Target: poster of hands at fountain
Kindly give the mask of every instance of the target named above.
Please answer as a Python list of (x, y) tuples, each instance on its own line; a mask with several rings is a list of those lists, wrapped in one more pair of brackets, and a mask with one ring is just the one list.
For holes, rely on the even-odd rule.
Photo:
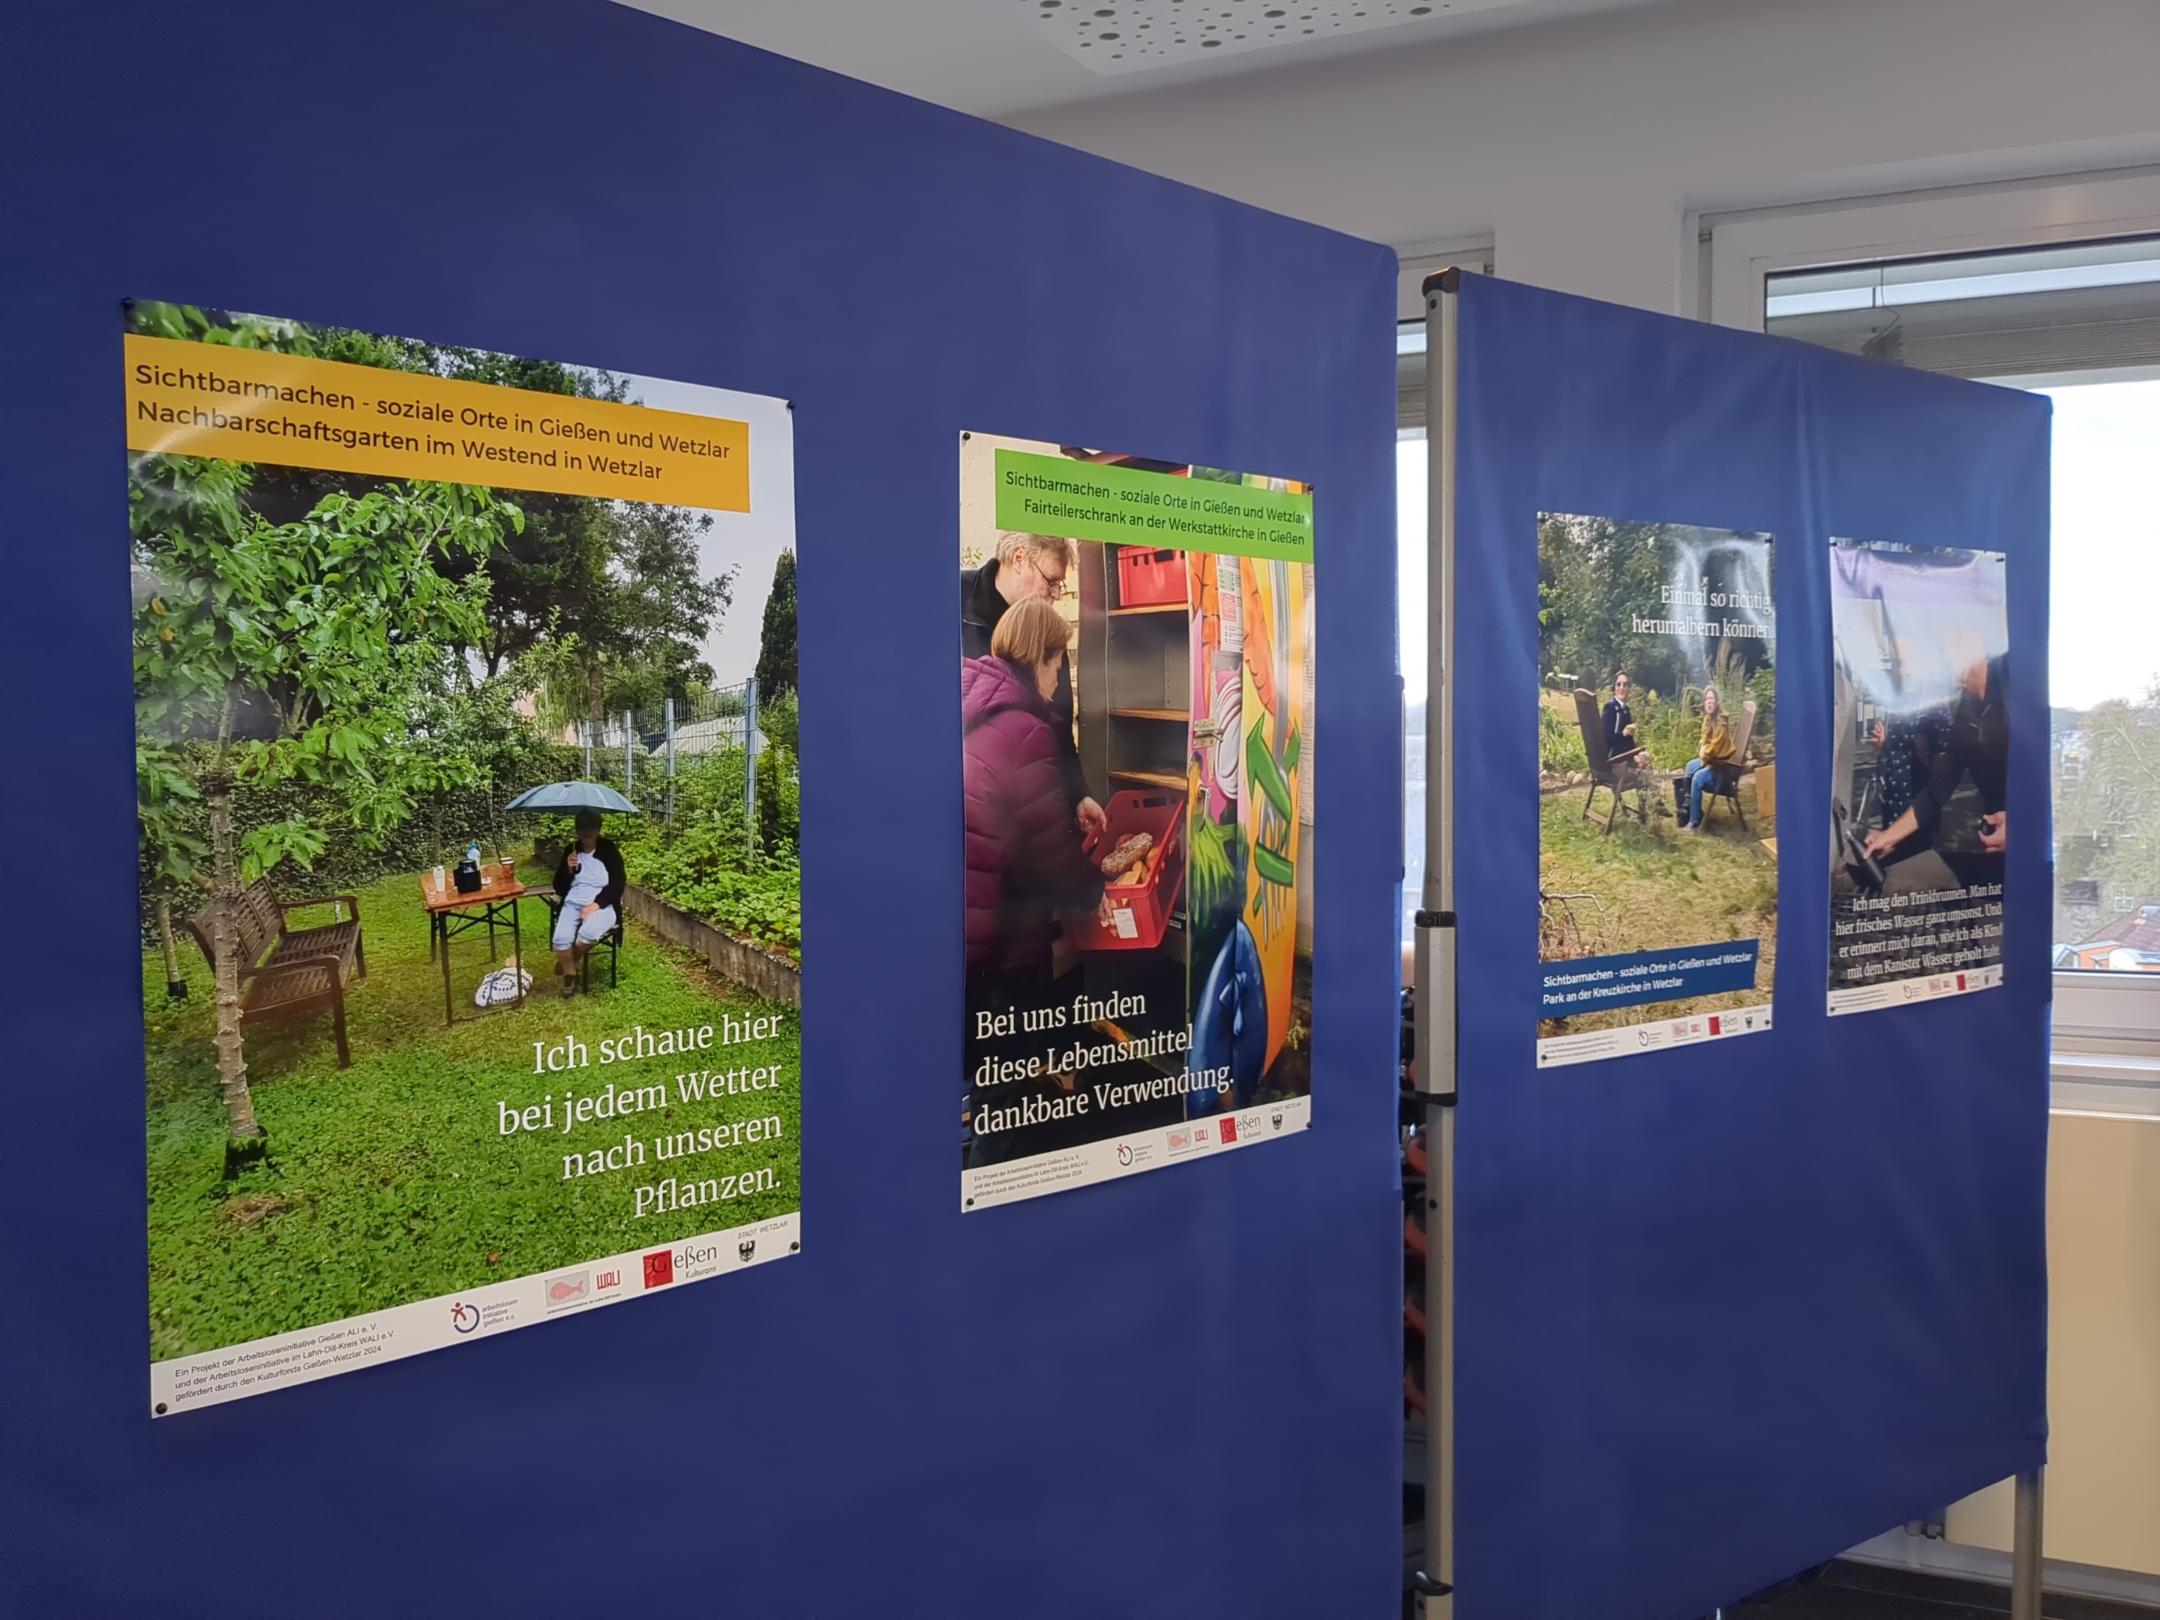
[(1539, 515), (1539, 1065), (1554, 1066), (1769, 1030), (1776, 949), (1778, 886), (1775, 786), (1775, 623), (1770, 535), (1602, 516), (1548, 513)]

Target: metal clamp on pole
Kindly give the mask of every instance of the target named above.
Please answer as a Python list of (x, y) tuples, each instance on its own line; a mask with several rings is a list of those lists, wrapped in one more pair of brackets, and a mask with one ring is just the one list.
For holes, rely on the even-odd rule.
[[(1428, 1014), (1428, 996), (1444, 981), (1452, 988), (1456, 918), (1454, 912), (1420, 909), (1413, 914), (1414, 956), (1414, 1068), (1418, 1083), (1415, 1093), (1428, 1108), (1450, 1108), (1457, 1102), (1452, 1050), (1435, 1060), (1432, 1039), (1441, 1022)], [(1438, 1089), (1427, 1083), (1426, 1076), (1444, 1077), (1444, 1089)]]
[(1420, 907), (1414, 918), (1413, 992), (1415, 1085), (1426, 1106), (1425, 1368), (1427, 1459), (1423, 1563), (1414, 1583), (1425, 1620), (1452, 1620), (1454, 1485), (1453, 1305), (1454, 1235), (1452, 1185), (1458, 1047), (1457, 948), (1453, 853), (1454, 801), (1453, 716), (1455, 501), (1458, 406), (1455, 360), (1460, 272), (1450, 268), (1424, 281), (1428, 418), (1428, 562), (1424, 868)]

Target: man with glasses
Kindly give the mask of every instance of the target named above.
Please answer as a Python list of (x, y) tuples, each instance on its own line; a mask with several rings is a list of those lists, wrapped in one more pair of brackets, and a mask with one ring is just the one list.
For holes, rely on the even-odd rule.
[[(997, 554), (979, 569), (964, 570), (959, 581), (964, 658), (989, 657), (992, 632), (1008, 606), (1031, 597), (1057, 600), (1065, 594), (1074, 556), (1072, 541), (1063, 537), (1006, 531), (998, 535)], [(1107, 824), (1107, 815), (1088, 790), (1078, 757), (1073, 725), (1074, 704), (1069, 663), (1061, 665), (1050, 707), (1055, 717), (1061, 772), (1077, 826), (1088, 834)]]

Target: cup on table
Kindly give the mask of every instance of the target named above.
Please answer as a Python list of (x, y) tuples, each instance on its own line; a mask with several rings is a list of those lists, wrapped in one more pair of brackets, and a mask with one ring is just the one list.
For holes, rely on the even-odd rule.
[(513, 881), (515, 874), (515, 864), (514, 857), (510, 854), (506, 853), (501, 856), (500, 862), (504, 881)]

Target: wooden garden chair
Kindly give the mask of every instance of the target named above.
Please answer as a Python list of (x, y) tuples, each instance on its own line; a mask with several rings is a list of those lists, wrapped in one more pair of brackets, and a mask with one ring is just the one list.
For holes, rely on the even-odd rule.
[[(1593, 692), (1578, 687), (1572, 694), (1591, 779), (1590, 790), (1581, 815), (1609, 835), (1613, 820), (1630, 810), (1623, 795), (1633, 791), (1638, 798), (1632, 812), (1644, 826), (1648, 826), (1650, 774), (1645, 767), (1646, 750), (1638, 746), (1616, 755), (1608, 755), (1602, 721)], [(1612, 809), (1600, 816), (1594, 805), (1600, 787), (1612, 793)]]
[(1729, 803), (1743, 830), (1747, 831), (1747, 821), (1739, 797), (1740, 782), (1755, 769), (1747, 756), (1758, 711), (1757, 701), (1749, 699), (1742, 704), (1739, 723), (1734, 736), (1736, 764), (1720, 769), (1706, 797), (1704, 817), (1706, 823), (1718, 800)]

